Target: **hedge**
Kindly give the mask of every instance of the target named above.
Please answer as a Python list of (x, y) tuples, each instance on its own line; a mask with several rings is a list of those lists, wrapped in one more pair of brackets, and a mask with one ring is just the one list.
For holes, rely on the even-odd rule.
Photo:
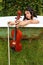
[(0, 3), (3, 3), (1, 4), (2, 6), (1, 10), (2, 9), (0, 12), (1, 12), (0, 16), (12, 16), (17, 15), (17, 10), (19, 10), (19, 8), (22, 12), (22, 16), (24, 14), (25, 8), (29, 5), (30, 6), (36, 11), (37, 15), (43, 15), (43, 11), (42, 13), (43, 9), (43, 1), (42, 3), (43, 0), (4, 0)]

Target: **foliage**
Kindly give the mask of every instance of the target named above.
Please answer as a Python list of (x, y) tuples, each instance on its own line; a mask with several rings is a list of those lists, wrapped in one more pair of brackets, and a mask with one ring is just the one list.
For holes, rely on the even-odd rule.
[(2, 3), (1, 10), (2, 8), (1, 12), (3, 13), (3, 16), (10, 16), (17, 15), (17, 10), (20, 10), (18, 9), (22, 10), (22, 15), (23, 15), (25, 8), (29, 5), (36, 11), (37, 15), (43, 15), (43, 11), (42, 13), (43, 9), (43, 1), (42, 3), (43, 0), (23, 0), (25, 1), (21, 0), (4, 0), (0, 3)]

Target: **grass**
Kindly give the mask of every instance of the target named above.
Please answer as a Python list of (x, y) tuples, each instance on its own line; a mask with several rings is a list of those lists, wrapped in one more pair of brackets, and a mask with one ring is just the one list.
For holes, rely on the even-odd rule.
[[(31, 42), (29, 40), (21, 40), (21, 43), (22, 43), (22, 49), (21, 52), (16, 52), (15, 50), (14, 52), (10, 49), (11, 55), (10, 56), (11, 56), (11, 65), (43, 65), (43, 34), (40, 35), (40, 32), (43, 32), (43, 28), (20, 28), (23, 33), (23, 35), (26, 34), (28, 37), (32, 37), (34, 35), (34, 36), (39, 36), (40, 35), (40, 38), (39, 39), (33, 40)], [(3, 40), (0, 40), (0, 63), (1, 65), (8, 65), (8, 55), (7, 55), (9, 53), (7, 52), (7, 40), (4, 41)], [(3, 38), (7, 36), (7, 28), (0, 28), (0, 36), (2, 36)], [(10, 28), (10, 32), (11, 32), (12, 28)], [(1, 34), (2, 31), (3, 33)], [(5, 30), (3, 31), (3, 29)], [(4, 32), (6, 32), (4, 33)], [(11, 34), (10, 34), (11, 35)]]
[(8, 57), (7, 46), (7, 42), (1, 41), (0, 39), (0, 64), (3, 65), (8, 65)]

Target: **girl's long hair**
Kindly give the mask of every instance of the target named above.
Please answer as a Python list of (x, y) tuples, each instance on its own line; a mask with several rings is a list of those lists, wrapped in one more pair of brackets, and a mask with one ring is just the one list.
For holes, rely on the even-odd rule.
[[(37, 17), (37, 16), (34, 10), (29, 6), (28, 6), (25, 11), (29, 11), (31, 15), (31, 20), (33, 17)], [(29, 20), (26, 16), (25, 12), (24, 14), (24, 19), (23, 20), (27, 19), (28, 20)]]

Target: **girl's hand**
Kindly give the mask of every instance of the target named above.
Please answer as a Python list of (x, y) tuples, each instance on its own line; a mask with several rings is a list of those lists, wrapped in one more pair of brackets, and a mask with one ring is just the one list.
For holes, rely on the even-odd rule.
[(14, 23), (17, 28), (21, 26), (18, 25), (20, 24), (20, 20), (16, 20), (15, 23)]
[(9, 21), (8, 24), (8, 25), (12, 25), (10, 26), (15, 25), (16, 25), (16, 24), (15, 20), (14, 22)]
[(9, 25), (18, 25), (20, 22), (20, 20), (18, 20), (13, 22), (9, 21), (8, 24)]
[(8, 25), (12, 25), (14, 24), (10, 21), (9, 20)]
[(20, 20), (16, 20), (18, 21), (15, 21), (15, 25), (19, 24), (20, 22)]

